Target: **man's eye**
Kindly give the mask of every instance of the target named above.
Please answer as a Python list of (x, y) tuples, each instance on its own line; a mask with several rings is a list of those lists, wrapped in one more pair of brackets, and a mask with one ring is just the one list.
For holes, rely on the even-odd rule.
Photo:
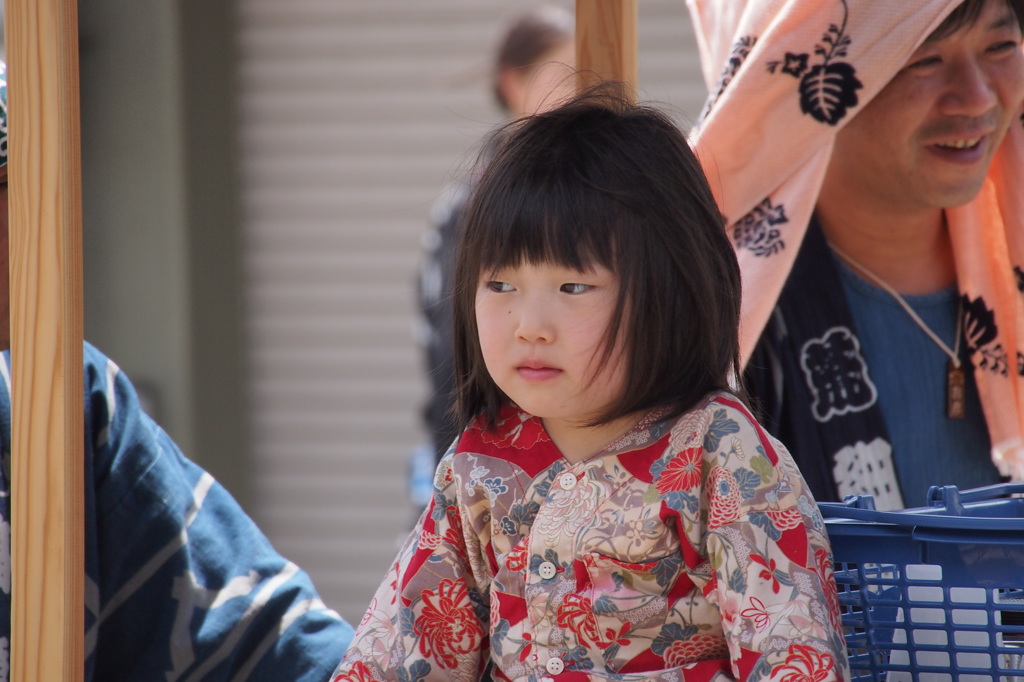
[(579, 294), (591, 289), (590, 285), (578, 283), (567, 283), (562, 285), (560, 289), (563, 293), (572, 294)]
[(990, 53), (1003, 54), (1001, 53), (1014, 51), (1020, 49), (1021, 45), (1020, 41), (1002, 41), (992, 45), (988, 49)]
[(928, 56), (907, 64), (906, 69), (922, 69), (937, 66), (941, 63), (941, 58), (937, 56)]
[(500, 293), (508, 292), (512, 290), (512, 286), (508, 283), (497, 281), (489, 281), (486, 286), (489, 290), (493, 292)]

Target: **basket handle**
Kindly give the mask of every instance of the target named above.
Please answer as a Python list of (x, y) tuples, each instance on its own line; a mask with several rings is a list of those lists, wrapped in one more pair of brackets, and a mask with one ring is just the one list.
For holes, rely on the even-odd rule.
[(948, 505), (947, 498), (951, 496), (958, 496), (961, 502), (974, 502), (998, 499), (1024, 495), (1024, 483), (1002, 483), (959, 491), (956, 486), (932, 486), (928, 493), (929, 507)]
[(818, 506), (823, 518), (846, 519), (890, 524), (906, 527), (910, 526), (946, 529), (967, 529), (977, 531), (1024, 531), (1024, 517), (966, 516), (963, 503), (979, 503), (987, 501), (1005, 499), (1024, 494), (1024, 483), (1009, 483), (982, 487), (961, 492), (954, 486), (935, 486), (928, 491), (931, 506), (895, 511), (879, 511), (874, 509), (874, 500), (872, 495), (851, 496), (841, 503), (820, 502)]

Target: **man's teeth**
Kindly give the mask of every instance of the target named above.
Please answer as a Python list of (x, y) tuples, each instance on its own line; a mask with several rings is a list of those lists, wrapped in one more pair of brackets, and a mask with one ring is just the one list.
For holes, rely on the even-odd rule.
[(973, 147), (980, 142), (981, 138), (971, 138), (973, 139), (962, 140), (945, 143), (939, 143), (939, 146), (957, 149), (964, 149)]

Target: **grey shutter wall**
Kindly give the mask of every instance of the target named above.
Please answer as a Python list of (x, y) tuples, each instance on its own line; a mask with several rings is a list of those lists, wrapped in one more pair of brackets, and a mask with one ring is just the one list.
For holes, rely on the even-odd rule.
[[(239, 0), (243, 187), (248, 354), (251, 379), (254, 515), (277, 548), (311, 574), (326, 603), (357, 624), (416, 515), (407, 494), (406, 470), (409, 452), (426, 438), (418, 416), (427, 391), (419, 351), (414, 342), (415, 308), (413, 284), (430, 209), (450, 175), (471, 162), (470, 150), (499, 118), (485, 74), (503, 20), (525, 4), (508, 0)], [(664, 104), (686, 128), (700, 110), (705, 92), (684, 0), (640, 0), (639, 41), (640, 95)]]

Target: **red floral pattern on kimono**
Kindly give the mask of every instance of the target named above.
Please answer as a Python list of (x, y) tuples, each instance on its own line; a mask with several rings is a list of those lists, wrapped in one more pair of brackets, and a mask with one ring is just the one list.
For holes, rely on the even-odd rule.
[(569, 682), (577, 680), (771, 680), (791, 682), (825, 682), (847, 679), (847, 663), (827, 536), (816, 506), (786, 449), (763, 431), (738, 400), (718, 393), (684, 416), (666, 421), (651, 414), (624, 437), (590, 459), (573, 464), (562, 457), (537, 419), (510, 407), (502, 413), (498, 430), (470, 427), (437, 471), (434, 498), (377, 592), (333, 680), (477, 680), (491, 661), (494, 679)]

